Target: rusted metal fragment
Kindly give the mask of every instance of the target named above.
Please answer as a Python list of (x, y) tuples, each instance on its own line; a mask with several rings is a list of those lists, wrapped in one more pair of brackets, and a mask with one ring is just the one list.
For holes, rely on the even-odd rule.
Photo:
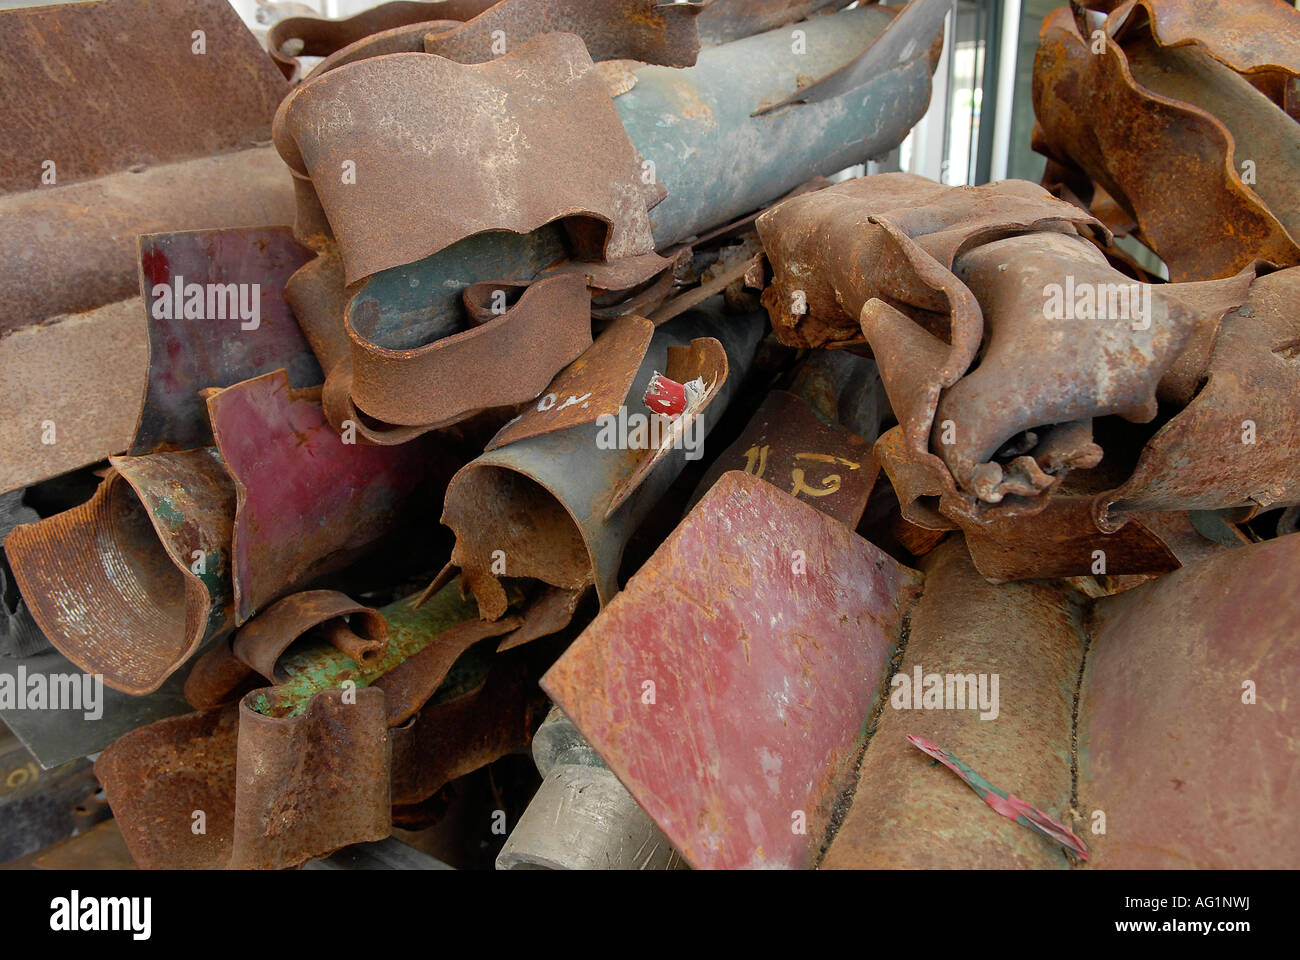
[[(554, 276), (532, 284), (512, 307), (487, 322), (412, 350), (393, 350), (375, 343), (365, 321), (378, 322), (379, 316), (363, 316), (354, 309), (349, 316), (348, 334), (352, 340), (352, 373), (350, 397), (360, 410), (389, 424), (430, 428), (451, 424), (481, 409), (534, 400), (563, 366), (578, 357), (591, 343), (590, 298), (582, 276), (573, 273)], [(481, 373), (507, 354), (512, 358), (508, 378), (483, 377)]]
[(909, 596), (921, 580), (838, 522), (749, 474), (730, 472), (723, 478), (542, 679), (543, 688), (568, 716), (693, 868), (810, 866), (875, 698), (880, 695), (892, 645), (897, 642)]
[(761, 289), (764, 258), (761, 247), (756, 238), (747, 238), (739, 245), (723, 247), (717, 263), (702, 274), (700, 284), (662, 304), (651, 316), (654, 323), (659, 324), (667, 321), (715, 295), (725, 291), (738, 281), (754, 289)]
[(930, 446), (938, 451), (962, 489), (985, 503), (998, 503), (1007, 495), (1031, 498), (1056, 488), (1065, 469), (1096, 466), (1101, 450), (1089, 442), (1065, 444), (1068, 453), (1053, 464), (1050, 450), (1039, 453), (1038, 444), (1005, 446), (1023, 431), (1115, 413), (1133, 422), (1149, 422), (1157, 413), (1156, 388), (1202, 322), (1212, 322), (1244, 302), (1254, 272), (1250, 269), (1228, 280), (1138, 286), (1112, 268), (1094, 246), (1079, 238), (1049, 233), (996, 240), (963, 254), (955, 270), (984, 309), (985, 343), (979, 366), (946, 390), (935, 411)]
[(148, 235), (139, 237), (141, 292), (149, 330), (150, 373), (138, 427), (131, 446), (132, 455), (203, 446), (213, 442), (199, 390), (227, 386), (283, 367), (294, 387), (319, 385), (323, 375), (283, 295), (285, 283), (313, 254), (297, 243), (286, 226), (199, 231)]
[(324, 691), (314, 696), (302, 717), (283, 719), (264, 716), (249, 707), (250, 693), (239, 706), (239, 739), (231, 869), (282, 869), (296, 866), (352, 843), (384, 839), (391, 832), (390, 749), (383, 694), (374, 689), (350, 691)]
[(337, 20), (313, 17), (292, 17), (277, 22), (268, 33), (266, 48), (286, 78), (293, 79), (299, 72), (298, 56), (328, 57), (348, 46), (380, 33), (407, 26), (441, 19), (467, 21), (494, 5), (498, 0), (398, 0), (367, 9), (350, 17)]
[(342, 593), (330, 590), (314, 590), (297, 593), (279, 600), (241, 628), (234, 636), (231, 649), (235, 657), (273, 684), (285, 682), (288, 678), (284, 671), (277, 671), (276, 665), (285, 650), (308, 631), (322, 627), (331, 622), (341, 622), (363, 641), (361, 645), (336, 646), (340, 652), (362, 664), (366, 658), (380, 655), (388, 643), (388, 626), (381, 614), (355, 602)]
[(553, 652), (538, 658), (531, 647), (491, 656), (468, 681), (448, 682), (407, 724), (390, 729), (393, 746), (392, 803), (411, 804), (422, 802), (451, 780), (471, 772), (507, 754), (527, 749), (533, 732), (549, 706), (537, 686), (537, 678), (554, 657)]
[(910, 743), (954, 772), (999, 815), (1028, 828), (1059, 844), (1083, 861), (1089, 860), (1086, 846), (1072, 831), (1048, 815), (1012, 794), (1001, 791), (948, 751), (916, 735), (907, 735)]
[(952, 355), (945, 368), (945, 387), (968, 368), (981, 337), (979, 305), (952, 273), (954, 258), (971, 247), (1004, 236), (1035, 229), (1072, 232), (1071, 224), (1095, 224), (1093, 218), (1073, 205), (1053, 198), (1043, 189), (1023, 181), (1008, 181), (976, 187), (949, 187), (912, 174), (894, 173), (856, 179), (787, 200), (758, 217), (758, 231), (773, 268), (773, 279), (763, 298), (778, 336), (790, 346), (813, 347), (860, 341), (862, 307), (876, 297), (903, 311), (951, 346)]
[[(232, 705), (162, 720), (129, 732), (106, 749), (95, 762), (95, 774), (102, 785), (133, 861), (143, 869), (220, 869), (228, 865), (233, 843), (236, 802), (236, 763), (239, 722), (239, 707)], [(203, 813), (203, 830), (196, 830), (195, 811)]]
[(987, 580), (997, 582), (1035, 578), (1059, 578), (1097, 574), (1165, 573), (1180, 566), (1179, 556), (1156, 531), (1137, 518), (1112, 534), (1099, 529), (1094, 520), (1092, 495), (1056, 495), (1042, 511), (1031, 516), (996, 519), (984, 524), (961, 522), (974, 565)]
[(1243, 74), (1281, 70), (1293, 76), (1300, 73), (1300, 14), (1292, 6), (1267, 0), (1240, 0), (1230, 5), (1194, 2), (1190, 0), (1138, 0), (1137, 5), (1147, 12), (1155, 38), (1164, 46), (1200, 45), (1220, 62)]
[(588, 586), (570, 590), (546, 586), (523, 612), (523, 623), (504, 638), (497, 647), (499, 653), (559, 632), (571, 623), (579, 606), (592, 589)]
[[(467, 236), (495, 229), (525, 233), (561, 217), (578, 254), (585, 259), (610, 259), (647, 253), (653, 249), (637, 155), (579, 38), (568, 33), (538, 36), (494, 60), (471, 66), (424, 54), (394, 54), (347, 64), (314, 79), (287, 96), (275, 118), (275, 144), (292, 170), (309, 175), (339, 243), (348, 283), (383, 270), (420, 260)], [(414, 184), (442, 184), (455, 203), (411, 204), (408, 197)], [(573, 164), (575, 137), (581, 134), (583, 164)], [(458, 130), (456, 139), (435, 135), (446, 129)], [(376, 139), (385, 144), (383, 152), (370, 149)], [(350, 162), (356, 175), (345, 175)]]
[(264, 685), (264, 680), (250, 667), (234, 655), (232, 648), (232, 637), (228, 635), (216, 640), (209, 649), (197, 658), (184, 683), (184, 698), (195, 710), (208, 710), (240, 699), (243, 694)]
[(799, 88), (795, 93), (772, 105), (761, 105), (756, 114), (762, 114), (796, 103), (815, 103), (841, 96), (890, 71), (903, 72), (911, 62), (928, 60), (932, 72), (942, 49), (945, 18), (952, 8), (951, 0), (912, 0), (900, 11), (889, 10), (896, 18), (863, 53), (848, 64)]
[(1079, 812), (1093, 822), (1104, 812), (1106, 833), (1089, 837), (1096, 868), (1260, 869), (1292, 867), (1300, 858), (1300, 840), (1292, 828), (1298, 793), (1295, 771), (1300, 767), (1300, 745), (1295, 712), (1286, 705), (1300, 679), (1294, 645), (1300, 609), (1293, 583), (1300, 558), (1300, 536), (1294, 535), (1227, 551), (1119, 595), (1099, 600), (1079, 705)]
[[(606, 512), (616, 491), (650, 453), (648, 411), (638, 433), (625, 414), (522, 440), (488, 451), (456, 473), (447, 490), (442, 520), (457, 535), (452, 557), (488, 620), (501, 616), (507, 605), (499, 577), (533, 578), (571, 591), (594, 581), (602, 604), (616, 593), (618, 569), (628, 538), (683, 469), (691, 449), (674, 449), (662, 458), (630, 499), (611, 515)], [(692, 428), (695, 450), (733, 395), (752, 358), (764, 326), (760, 314), (724, 317), (713, 303), (711, 312), (695, 311), (657, 328), (623, 403), (636, 412), (651, 376), (667, 367), (668, 349), (708, 335), (719, 337), (726, 352), (729, 375), (711, 404), (703, 410)]]
[[(822, 868), (1064, 868), (1070, 865), (1061, 849), (1017, 825), (991, 817), (955, 778), (933, 774), (928, 760), (908, 743), (909, 732), (948, 746), (991, 780), (1018, 796), (1030, 796), (1055, 819), (1069, 821), (1071, 790), (1071, 726), (1076, 682), (1086, 646), (1080, 623), (1085, 597), (1061, 584), (1025, 583), (991, 586), (976, 572), (959, 537), (950, 537), (923, 558), (925, 593), (910, 613), (907, 645), (860, 766), (850, 808), (823, 861)], [(980, 704), (980, 676), (986, 699)]]
[[(0, 15), (1, 71), (13, 96), (4, 110), (6, 136), (0, 146), (0, 193), (41, 187), (44, 162), (52, 159), (61, 185), (87, 180), (140, 164), (156, 165), (243, 148), (268, 137), (270, 119), (287, 86), (229, 4), (216, 0), (108, 0), (100, 2), (9, 10)], [(194, 30), (202, 30), (211, 50), (202, 55), (194, 50)]]
[(894, 418), (877, 365), (874, 360), (845, 351), (815, 351), (797, 366), (789, 391), (804, 400), (823, 421), (839, 424), (869, 443), (879, 437), (881, 426)]
[(653, 322), (640, 317), (627, 317), (616, 320), (575, 360), (559, 373), (543, 392), (540, 400), (507, 424), (487, 443), (486, 452), (518, 441), (595, 421), (603, 415), (615, 415), (626, 397), (654, 332)]
[(186, 452), (111, 458), (112, 469), (87, 503), (39, 522), (15, 528), (5, 540), (5, 550), (24, 598), (41, 630), (60, 652), (88, 673), (102, 674), (107, 685), (127, 693), (145, 694), (153, 691), (206, 641), (233, 624), (231, 534), (235, 511), (235, 489), (213, 447)]
[[(0, 446), (0, 492), (15, 490), (125, 451), (130, 444), (145, 387), (149, 349), (140, 299), (130, 299), (13, 332), (0, 339)], [(78, 384), (75, 392), (66, 388), (69, 383)]]
[(700, 47), (696, 17), (701, 9), (687, 4), (665, 4), (655, 0), (502, 0), (471, 20), (444, 32), (431, 33), (425, 40), (425, 52), (465, 63), (483, 63), (540, 35), (553, 32), (573, 33), (582, 38), (593, 61), (625, 59), (677, 67), (694, 66)]
[(1120, 527), (1132, 510), (1206, 510), (1239, 507), (1266, 507), (1300, 502), (1300, 466), (1293, 447), (1300, 430), (1300, 324), (1295, 305), (1300, 295), (1300, 268), (1292, 268), (1255, 279), (1243, 306), (1226, 316), (1207, 371), (1208, 379), (1191, 403), (1157, 432), (1145, 446), (1132, 475), (1123, 485), (1100, 496), (1094, 509), (1099, 527), (1109, 531)]
[(317, 64), (307, 76), (307, 80), (348, 63), (386, 54), (424, 52), (426, 35), (432, 32), (442, 32), (460, 25), (460, 20), (432, 20), (397, 26), (366, 36), (337, 50)]
[(207, 400), (214, 438), (237, 491), (238, 503), (233, 525), (233, 583), (237, 622), (242, 623), (271, 600), (355, 559), (397, 522), (404, 500), (419, 486), (434, 453), (426, 443), (384, 448), (346, 442), (327, 422), (318, 403), (291, 391), (285, 371), (279, 370), (215, 392)]
[(384, 691), (388, 707), (389, 725), (394, 726), (411, 719), (442, 685), (456, 660), (467, 650), (480, 641), (514, 631), (523, 623), (518, 617), (506, 617), (494, 622), (475, 619), (458, 624), (439, 634), (426, 646), (393, 669), (375, 680), (374, 685)]
[(768, 394), (738, 439), (717, 458), (697, 487), (697, 501), (728, 471), (741, 470), (773, 484), (853, 529), (857, 526), (880, 469), (866, 440), (835, 424), (826, 422), (801, 398), (789, 392), (777, 390)]
[[(1165, 262), (1174, 282), (1233, 276), (1257, 258), (1282, 266), (1300, 263), (1300, 246), (1256, 192), (1244, 182), (1234, 153), (1235, 139), (1225, 126), (1230, 117), (1215, 117), (1199, 107), (1149, 90), (1137, 80), (1126, 55), (1125, 37), (1104, 36), (1105, 52), (1094, 55), (1069, 10), (1063, 7), (1045, 18), (1034, 68), (1033, 94), (1036, 118), (1035, 149), (1080, 169), (1101, 186), (1138, 224), (1138, 237)], [(1268, 175), (1285, 184), (1295, 180), (1294, 158), (1283, 158)], [(1189, 46), (1169, 49), (1177, 57), (1196, 56)], [(1224, 72), (1209, 70), (1210, 84), (1225, 82)], [(1150, 27), (1130, 28), (1129, 36), (1150, 36)], [(1120, 122), (1097, 122), (1097, 117), (1122, 118)], [(1272, 107), (1262, 93), (1258, 95), (1263, 107)], [(1103, 33), (1118, 29), (1113, 19)], [(1170, 183), (1180, 187), (1171, 195)]]

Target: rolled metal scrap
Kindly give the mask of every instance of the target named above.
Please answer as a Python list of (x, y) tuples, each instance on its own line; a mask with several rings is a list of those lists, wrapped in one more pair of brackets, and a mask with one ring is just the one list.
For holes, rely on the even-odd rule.
[(307, 76), (307, 80), (345, 64), (372, 57), (395, 53), (425, 52), (425, 37), (431, 33), (440, 33), (461, 25), (464, 21), (452, 20), (432, 20), (412, 23), (387, 29), (361, 38), (335, 51), (318, 63)]
[(568, 719), (553, 707), (533, 738), (533, 755), (543, 782), (496, 858), (496, 869), (681, 869), (685, 862)]
[[(1225, 280), (1140, 286), (1112, 268), (1093, 245), (1077, 237), (1042, 234), (1013, 237), (982, 245), (962, 255), (955, 269), (984, 309), (985, 343), (979, 366), (945, 391), (935, 410), (930, 446), (944, 459), (961, 488), (986, 503), (997, 503), (1007, 496), (1033, 497), (1056, 487), (1065, 468), (1095, 466), (1101, 455), (1089, 437), (1066, 438), (1056, 464), (1036, 445), (1013, 457), (1004, 467), (993, 459), (1016, 435), (1038, 427), (1115, 414), (1134, 422), (1148, 422), (1157, 415), (1157, 387), (1200, 325), (1212, 324), (1245, 301), (1254, 270)], [(1075, 295), (1122, 290), (1139, 303), (1113, 310), (1107, 305), (1077, 310), (1064, 302)], [(1059, 291), (1059, 312), (1052, 314), (1051, 290)]]
[[(1129, 43), (1151, 37), (1149, 24), (1134, 25), (1130, 7), (1112, 13), (1106, 23), (1105, 52), (1093, 55), (1069, 10), (1062, 8), (1045, 19), (1035, 62), (1033, 92), (1037, 127), (1035, 149), (1081, 170), (1105, 190), (1138, 225), (1137, 236), (1165, 262), (1175, 282), (1233, 276), (1258, 258), (1282, 266), (1300, 263), (1300, 245), (1284, 224), (1294, 220), (1295, 158), (1278, 151), (1279, 138), (1295, 138), (1282, 111), (1243, 82), (1234, 87), (1232, 72), (1191, 46), (1143, 47), (1152, 67), (1135, 69), (1128, 56)], [(1228, 115), (1216, 116), (1199, 106), (1148, 88), (1145, 83), (1170, 84), (1169, 92), (1205, 100)], [(1271, 161), (1259, 167), (1255, 186), (1245, 184), (1240, 161), (1253, 159), (1255, 150)], [(1280, 208), (1270, 209), (1266, 194), (1281, 202)], [(1226, 124), (1247, 140), (1242, 144)]]
[[(127, 450), (139, 411), (148, 353), (147, 332), (139, 301), (135, 238), (138, 233), (289, 221), (293, 199), (275, 151), (267, 145), (270, 119), (286, 87), (228, 3), (217, 0), (106, 0), (0, 12), (0, 79), (11, 94), (0, 109), (0, 126), (8, 134), (0, 151), (0, 376), (6, 386), (0, 405), (0, 444), (8, 453), (0, 467), (0, 490), (16, 489)], [(210, 51), (196, 55), (191, 33), (200, 28)], [(61, 388), (69, 381), (82, 385), (75, 396)]]
[(236, 490), (214, 447), (185, 452), (110, 458), (111, 469), (88, 503), (32, 524), (16, 527), (5, 540), (5, 549), (20, 588), (39, 627), (57, 649), (86, 672), (103, 675), (108, 687), (139, 695), (152, 692), (201, 645), (233, 622), (231, 534), (236, 506)]
[[(340, 246), (347, 282), (426, 257), (467, 236), (494, 229), (524, 233), (565, 216), (570, 236), (585, 259), (610, 259), (652, 251), (639, 163), (581, 40), (570, 34), (543, 34), (486, 64), (466, 65), (424, 54), (394, 54), (351, 63), (321, 75), (288, 95), (276, 115), (274, 142), (291, 170), (309, 175)], [(452, 203), (412, 204), (408, 199), (416, 184), (444, 183)], [(572, 163), (576, 142), (583, 142), (581, 170)], [(433, 131), (457, 130), (455, 140), (433, 136)], [(376, 141), (386, 144), (382, 152), (371, 148)]]
[(542, 679), (542, 685), (693, 868), (811, 866), (831, 820), (832, 809), (861, 745), (863, 732), (920, 577), (857, 537), (842, 524), (747, 473), (728, 472)]
[(314, 254), (294, 240), (287, 226), (198, 231), (140, 236), (141, 295), (149, 330), (149, 379), (140, 421), (130, 448), (133, 455), (208, 445), (213, 439), (199, 390), (229, 386), (283, 367), (293, 387), (313, 386), (323, 381), (321, 370), (283, 295), (285, 283)]
[(385, 839), (391, 832), (390, 746), (383, 693), (371, 688), (354, 691), (323, 691), (311, 699), (304, 714), (293, 720), (264, 716), (248, 708), (249, 693), (240, 706), (238, 759), (235, 774), (236, 797), (230, 865), (231, 869), (277, 869), (296, 866), (352, 843)]
[[(602, 604), (616, 594), (619, 565), (628, 539), (686, 465), (686, 441), (668, 449), (620, 449), (617, 441), (602, 445), (601, 436), (617, 432), (617, 418), (595, 424), (597, 411), (589, 410), (591, 420), (491, 449), (459, 471), (447, 489), (442, 520), (457, 535), (452, 557), (487, 618), (496, 619), (506, 608), (499, 576), (533, 578), (563, 589), (578, 589), (594, 581)], [(684, 349), (693, 339), (718, 337), (707, 349), (721, 355), (723, 378), (715, 377), (709, 405), (685, 417), (677, 428), (691, 430), (701, 441), (731, 399), (754, 354), (763, 327), (760, 314), (723, 317), (714, 305), (712, 310), (692, 312), (657, 328), (643, 357), (624, 356), (625, 370), (593, 369), (567, 392), (579, 397), (611, 378), (621, 381), (634, 363), (637, 369), (622, 405), (635, 413), (653, 375), (668, 368), (670, 351)], [(621, 493), (630, 499), (611, 511)], [(538, 406), (550, 406), (548, 390)], [(504, 574), (500, 573), (500, 556), (505, 558)]]
[(1294, 583), (1300, 556), (1300, 536), (1295, 535), (1231, 550), (1094, 605), (1093, 633), (1079, 698), (1079, 813), (1096, 823), (1096, 810), (1105, 814), (1105, 832), (1087, 835), (1097, 869), (1255, 869), (1292, 867), (1300, 856), (1300, 841), (1292, 827), (1299, 793), (1295, 773), (1300, 764), (1300, 746), (1295, 711), (1285, 706), (1300, 679), (1294, 646), (1300, 614)]
[(1094, 507), (1097, 525), (1106, 531), (1120, 527), (1133, 510), (1208, 510), (1238, 507), (1263, 508), (1300, 502), (1300, 467), (1293, 448), (1300, 429), (1300, 324), (1295, 305), (1300, 295), (1300, 268), (1291, 268), (1255, 279), (1244, 304), (1225, 316), (1207, 368), (1204, 384), (1191, 402), (1148, 441), (1131, 476), (1122, 485), (1099, 496)]

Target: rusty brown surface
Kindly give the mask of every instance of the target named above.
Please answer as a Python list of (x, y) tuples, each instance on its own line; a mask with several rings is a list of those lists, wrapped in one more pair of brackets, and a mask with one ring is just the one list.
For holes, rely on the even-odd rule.
[(1098, 869), (1237, 869), (1292, 868), (1300, 859), (1300, 842), (1291, 827), (1300, 751), (1292, 709), (1286, 705), (1299, 681), (1294, 645), (1300, 614), (1293, 578), (1300, 559), (1300, 536), (1293, 534), (1269, 542), (1233, 549), (1115, 597), (1098, 600), (1079, 710), (1080, 815), (1096, 824), (1096, 810), (1105, 814), (1105, 834), (1087, 835)]
[[(232, 847), (236, 804), (235, 771), (239, 721), (239, 708), (235, 704), (159, 721), (131, 732), (106, 749), (96, 761), (95, 772), (102, 785), (135, 865), (145, 869), (221, 869), (227, 865)], [(204, 813), (203, 832), (196, 831), (195, 810)]]
[(235, 510), (235, 489), (213, 447), (193, 451), (111, 459), (112, 469), (87, 503), (33, 524), (16, 527), (4, 542), (18, 584), (41, 631), (63, 654), (87, 672), (103, 674), (106, 685), (128, 693), (145, 694), (157, 689), (203, 642), (233, 624), (232, 568), (230, 542)]
[(395, 53), (425, 52), (425, 36), (432, 32), (442, 32), (460, 25), (463, 21), (451, 20), (432, 20), (397, 26), (366, 36), (335, 51), (318, 63), (307, 76), (308, 80), (345, 64), (372, 57)]
[(502, 0), (465, 24), (426, 37), (424, 51), (464, 63), (482, 63), (540, 35), (553, 32), (573, 33), (582, 38), (593, 61), (625, 59), (685, 68), (694, 64), (700, 47), (696, 18), (701, 10), (693, 5), (666, 5), (656, 0)]
[(314, 17), (292, 17), (278, 21), (268, 33), (266, 47), (286, 78), (295, 79), (300, 70), (297, 56), (329, 57), (339, 51), (376, 34), (437, 20), (469, 20), (495, 4), (498, 0), (399, 0), (381, 4), (347, 18), (337, 20)]
[[(0, 193), (41, 187), (42, 161), (54, 159), (59, 184), (73, 184), (142, 164), (152, 166), (242, 149), (269, 138), (269, 122), (287, 86), (231, 6), (220, 0), (102, 0), (88, 4), (56, 5), (8, 11), (0, 19), (0, 70), (12, 95), (22, 86), (22, 96), (10, 96), (4, 112), (6, 136), (0, 148)], [(207, 52), (195, 53), (192, 32), (204, 30)]]
[[(275, 144), (291, 169), (309, 175), (338, 240), (348, 283), (388, 268), (420, 260), (462, 238), (493, 229), (524, 233), (563, 217), (579, 254), (585, 259), (611, 259), (648, 253), (653, 249), (639, 160), (579, 37), (551, 33), (536, 38), (485, 64), (465, 65), (423, 54), (395, 54), (341, 66), (294, 90), (281, 105), (275, 121)], [(452, 203), (422, 204), (407, 200), (415, 184), (440, 184)], [(511, 117), (519, 135), (506, 137), (500, 111)], [(355, 183), (344, 182), (343, 163), (356, 163)], [(461, 143), (439, 137), (439, 131), (456, 128)], [(381, 153), (369, 148), (378, 138), (387, 145)], [(393, 136), (396, 117), (404, 134)], [(500, 176), (486, 177), (484, 170), (500, 170)], [(489, 112), (484, 104), (499, 101)]]
[[(410, 351), (391, 350), (375, 344), (353, 326), (348, 327), (353, 349), (350, 396), (358, 408), (368, 415), (399, 426), (443, 427), (481, 409), (530, 401), (538, 396), (558, 370), (581, 354), (591, 343), (590, 298), (581, 275), (565, 274), (539, 281), (530, 286), (509, 310), (485, 323)], [(507, 352), (513, 357), (509, 378), (482, 377), (480, 372)]]
[(741, 470), (765, 480), (853, 529), (860, 520), (880, 469), (867, 441), (839, 425), (823, 421), (803, 399), (784, 391), (771, 391), (759, 407), (738, 439), (717, 457), (697, 488), (697, 500), (708, 492), (726, 471)]
[(992, 814), (957, 778), (933, 771), (934, 763), (908, 743), (907, 734), (919, 735), (951, 750), (997, 785), (1070, 824), (1070, 741), (1074, 691), (1085, 645), (1078, 621), (1084, 597), (1053, 584), (989, 585), (973, 568), (960, 538), (950, 538), (924, 558), (925, 591), (910, 615), (910, 636), (895, 679), (912, 687), (916, 674), (1000, 674), (997, 718), (982, 719), (979, 709), (922, 709), (909, 698), (905, 709), (893, 683), (861, 765), (850, 811), (827, 852), (823, 868), (1064, 868), (1070, 865), (1058, 846)]
[(1300, 323), (1294, 307), (1300, 294), (1300, 268), (1292, 268), (1255, 279), (1243, 306), (1226, 316), (1206, 372), (1207, 379), (1195, 398), (1148, 442), (1131, 477), (1121, 486), (1099, 497), (1095, 507), (1098, 524), (1104, 530), (1118, 527), (1130, 511), (1212, 509), (1285, 505), (1300, 502), (1300, 467), (1293, 447), (1300, 428), (1296, 399), (1300, 394)]
[(654, 323), (641, 317), (627, 317), (616, 320), (576, 359), (561, 371), (544, 390), (539, 400), (501, 429), (488, 443), (484, 450), (490, 451), (517, 441), (595, 421), (599, 416), (615, 414), (626, 396), (653, 334)]
[[(1044, 20), (1034, 72), (1035, 148), (1080, 170), (1102, 187), (1138, 225), (1139, 236), (1168, 265), (1172, 281), (1230, 277), (1258, 258), (1281, 266), (1300, 263), (1300, 245), (1283, 223), (1294, 222), (1295, 158), (1280, 152), (1255, 189), (1243, 181), (1241, 161), (1275, 149), (1296, 135), (1284, 113), (1243, 81), (1196, 46), (1187, 45), (1192, 4), (1160, 4), (1169, 10), (1184, 9), (1167, 48), (1151, 42), (1150, 23), (1117, 9), (1105, 23), (1105, 52), (1094, 55), (1069, 10), (1062, 8)], [(1209, 22), (1195, 33), (1220, 51), (1241, 45), (1242, 33), (1228, 37)], [(1251, 46), (1275, 42), (1262, 39), (1270, 31), (1259, 21), (1236, 18), (1237, 26), (1252, 33)], [(1263, 195), (1273, 189), (1265, 184), (1280, 184), (1292, 199), (1273, 210)], [(1220, 116), (1177, 96), (1207, 100)], [(1143, 83), (1167, 87), (1172, 97)]]
[(542, 679), (542, 685), (693, 868), (810, 866), (889, 662), (908, 601), (920, 578), (856, 536), (841, 523), (750, 475), (730, 471), (722, 479)]
[(301, 717), (283, 719), (264, 716), (250, 708), (247, 696), (240, 704), (238, 758), (235, 775), (236, 797), (230, 865), (232, 869), (284, 869), (321, 857), (347, 844), (384, 839), (391, 832), (390, 771), (391, 743), (389, 739), (383, 693), (367, 688), (350, 692), (326, 691), (316, 694)]
[(281, 654), (295, 641), (312, 629), (345, 618), (350, 629), (380, 649), (388, 642), (388, 626), (382, 615), (367, 607), (356, 603), (344, 594), (330, 590), (314, 590), (295, 593), (276, 602), (237, 631), (230, 646), (233, 655), (272, 684), (283, 682), (287, 677), (275, 668)]

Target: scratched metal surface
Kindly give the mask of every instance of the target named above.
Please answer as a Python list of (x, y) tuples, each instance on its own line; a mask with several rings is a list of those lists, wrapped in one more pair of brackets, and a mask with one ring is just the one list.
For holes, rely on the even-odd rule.
[[(875, 700), (899, 635), (909, 594), (919, 586), (920, 575), (900, 565), (830, 517), (747, 474), (732, 471), (723, 478), (542, 679), (543, 689), (564, 711), (689, 863), (696, 868), (811, 866)], [(805, 572), (795, 572), (796, 551), (803, 551)], [(796, 830), (802, 815), (806, 832)]]

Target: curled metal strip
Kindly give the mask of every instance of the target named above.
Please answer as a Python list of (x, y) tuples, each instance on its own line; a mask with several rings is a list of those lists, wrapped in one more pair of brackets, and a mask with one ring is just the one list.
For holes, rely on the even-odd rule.
[(316, 590), (297, 593), (279, 600), (241, 628), (232, 639), (232, 652), (237, 658), (272, 684), (284, 682), (287, 678), (283, 671), (276, 672), (276, 663), (291, 644), (308, 631), (333, 622), (342, 622), (361, 642), (356, 644), (349, 643), (344, 635), (334, 632), (330, 635), (341, 639), (334, 645), (344, 654), (359, 662), (381, 653), (388, 640), (388, 626), (382, 615), (367, 607), (357, 604), (344, 594), (328, 590)]
[(36, 523), (16, 527), (5, 540), (5, 551), (35, 621), (58, 650), (88, 673), (101, 674), (109, 687), (137, 695), (153, 692), (207, 640), (233, 625), (233, 560), (230, 546), (236, 500), (235, 489), (214, 447), (185, 452), (111, 458), (112, 469), (87, 503)]

